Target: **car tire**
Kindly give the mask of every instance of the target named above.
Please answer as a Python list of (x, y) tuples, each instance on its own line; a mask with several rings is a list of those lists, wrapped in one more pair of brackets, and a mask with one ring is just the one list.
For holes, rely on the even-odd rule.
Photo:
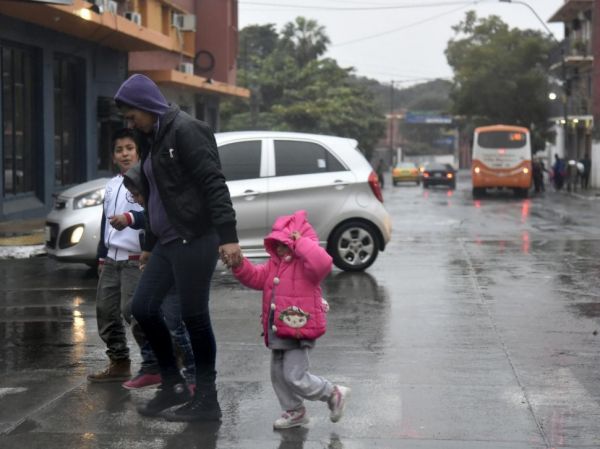
[(396, 186), (398, 185), (398, 182), (397, 181), (393, 181), (393, 185)]
[(423, 188), (427, 189), (429, 188), (429, 184), (424, 182), (423, 184)]
[(420, 181), (416, 181), (416, 185), (419, 186), (420, 185)]
[(355, 220), (351, 220), (340, 225), (333, 231), (328, 241), (328, 252), (332, 256), (334, 264), (339, 268), (345, 271), (362, 271), (369, 267), (377, 258), (379, 250), (379, 237), (373, 225), (366, 222)]
[(449, 183), (449, 189), (454, 190), (456, 189), (456, 185), (455, 183), (451, 183), (450, 185)]

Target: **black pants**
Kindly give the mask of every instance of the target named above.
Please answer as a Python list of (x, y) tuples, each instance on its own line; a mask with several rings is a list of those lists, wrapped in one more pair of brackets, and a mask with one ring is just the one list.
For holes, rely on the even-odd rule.
[(162, 316), (161, 305), (169, 290), (175, 285), (181, 300), (182, 317), (189, 334), (195, 360), (197, 384), (214, 383), (216, 378), (215, 362), (216, 358), (216, 344), (209, 312), (209, 293), (211, 280), (218, 257), (218, 236), (213, 233), (185, 242), (179, 239), (163, 245), (158, 242), (153, 250), (152, 255), (142, 274), (132, 301), (132, 313), (142, 328), (157, 358), (165, 384), (181, 380), (177, 366), (169, 331)]

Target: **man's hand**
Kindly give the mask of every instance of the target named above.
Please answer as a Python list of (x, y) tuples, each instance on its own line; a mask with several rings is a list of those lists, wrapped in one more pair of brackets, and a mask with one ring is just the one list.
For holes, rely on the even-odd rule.
[(119, 214), (121, 215), (117, 215), (109, 217), (108, 216), (111, 226), (120, 231), (121, 230), (125, 229), (129, 224), (128, 220), (124, 214)]
[(243, 258), (242, 252), (239, 243), (229, 243), (219, 246), (219, 252), (222, 262), (229, 268), (235, 268), (241, 265)]

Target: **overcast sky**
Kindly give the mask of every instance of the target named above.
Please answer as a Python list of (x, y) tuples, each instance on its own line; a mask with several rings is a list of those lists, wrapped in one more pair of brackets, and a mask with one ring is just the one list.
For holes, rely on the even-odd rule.
[[(452, 78), (452, 72), (446, 61), (444, 53), (448, 40), (453, 37), (452, 26), (460, 22), (468, 10), (475, 10), (480, 18), (494, 14), (499, 16), (512, 27), (545, 30), (543, 25), (532, 10), (522, 4), (501, 3), (497, 0), (463, 1), (457, 0), (239, 0), (239, 28), (249, 25), (274, 23), (279, 32), (285, 23), (292, 21), (298, 16), (314, 19), (324, 27), (331, 41), (327, 56), (335, 58), (342, 67), (354, 66), (357, 75), (378, 79), (380, 82), (389, 83), (393, 80), (399, 87), (437, 78)], [(563, 28), (561, 24), (546, 22), (563, 4), (563, 0), (527, 0), (526, 2), (545, 23), (559, 40), (563, 38)]]

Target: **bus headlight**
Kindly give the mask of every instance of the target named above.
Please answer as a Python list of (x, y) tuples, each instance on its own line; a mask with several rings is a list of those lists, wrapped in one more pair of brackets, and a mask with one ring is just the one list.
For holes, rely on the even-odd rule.
[(524, 169), (523, 167), (523, 172), (524, 174), (528, 174), (529, 172), (529, 170), (526, 166)]
[(479, 174), (481, 170), (480, 169), (479, 167), (475, 167), (474, 170), (475, 173), (478, 174)]

